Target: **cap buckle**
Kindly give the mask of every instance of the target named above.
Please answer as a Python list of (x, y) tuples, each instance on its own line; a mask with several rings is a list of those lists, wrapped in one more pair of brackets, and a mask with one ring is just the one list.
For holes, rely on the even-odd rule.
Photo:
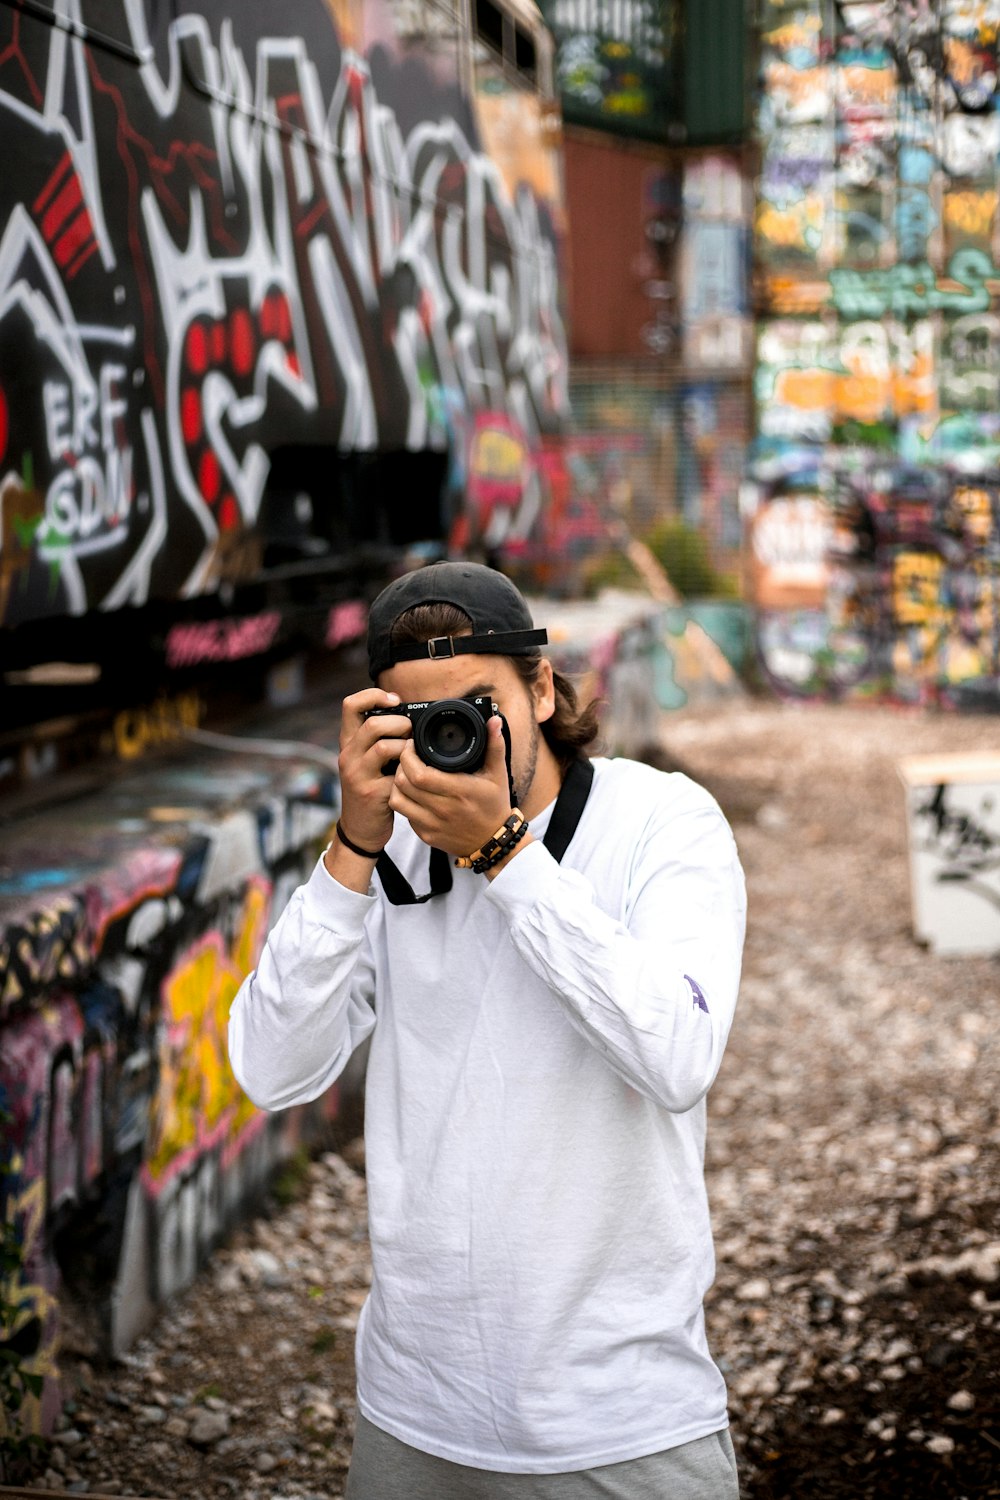
[(446, 636), (431, 639), (427, 644), (429, 658), (433, 660), (442, 659), (455, 656), (454, 638)]

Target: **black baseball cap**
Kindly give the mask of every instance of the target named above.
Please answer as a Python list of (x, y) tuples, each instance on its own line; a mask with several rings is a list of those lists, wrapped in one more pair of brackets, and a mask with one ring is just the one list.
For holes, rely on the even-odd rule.
[[(421, 659), (440, 659), (466, 654), (531, 655), (547, 642), (547, 630), (535, 628), (527, 604), (517, 588), (502, 572), (473, 562), (440, 562), (412, 571), (395, 580), (377, 596), (369, 612), (367, 643), (370, 676), (374, 682), (380, 673), (399, 662)], [(438, 637), (427, 642), (391, 643), (391, 631), (398, 618), (409, 609), (426, 604), (450, 604), (464, 611), (471, 621), (472, 635)]]

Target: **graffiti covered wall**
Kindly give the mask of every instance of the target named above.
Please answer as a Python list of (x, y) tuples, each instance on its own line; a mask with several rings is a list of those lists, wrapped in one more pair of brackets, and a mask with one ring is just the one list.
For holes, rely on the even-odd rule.
[[(101, 1349), (120, 1353), (151, 1320), (159, 1305), (189, 1283), (223, 1233), (261, 1192), (276, 1164), (338, 1107), (336, 1088), (311, 1107), (270, 1117), (256, 1110), (238, 1087), (227, 1062), (227, 1013), (243, 976), (253, 967), (269, 926), (307, 872), (336, 810), (333, 778), (298, 764), (277, 775), (266, 761), (224, 757), (188, 759), (114, 779), (106, 791), (55, 811), (7, 822), (0, 896), (0, 1104), (13, 1120), (2, 1147), (13, 1174), (2, 1210), (16, 1222), (26, 1258), (19, 1321), (5, 1336), (33, 1372), (56, 1378), (60, 1327), (68, 1309)], [(28, 1420), (36, 1430), (48, 1426), (58, 1406), (58, 1381), (50, 1377)]]
[(0, 176), (0, 626), (199, 594), (256, 569), (267, 520), (271, 456), (281, 445), (327, 450), (329, 458), (308, 530), (332, 549), (351, 541), (350, 497), (338, 493), (336, 455), (451, 450), (460, 471), (476, 414), (493, 413), (515, 424), (530, 448), (559, 425), (565, 406), (565, 363), (557, 271), (562, 219), (549, 138), (540, 136), (530, 105), (522, 112), (532, 135), (519, 154), (509, 139), (502, 163), (491, 156), (470, 77), (468, 32), (449, 6), (416, 8), (397, 0), (352, 0), (301, 0), (292, 11), (273, 3), (235, 8), (210, 0), (165, 7), (136, 0), (109, 0), (96, 15), (78, 0), (28, 9), (0, 0), (0, 123), (10, 170)]
[(621, 135), (633, 134), (660, 142), (666, 139), (672, 104), (676, 107), (677, 86), (675, 79), (679, 8), (670, 0), (621, 0), (616, 4), (590, 4), (583, 0), (544, 0), (541, 7), (556, 39), (556, 75), (566, 120)]
[(992, 0), (933, 0), (886, 6), (815, 0), (792, 4), (769, 0), (762, 7), (759, 129), (762, 157), (755, 228), (756, 288), (760, 317), (756, 359), (758, 513), (749, 539), (762, 616), (760, 640), (764, 668), (776, 685), (793, 692), (888, 692), (903, 699), (1000, 705), (1000, 216), (1000, 115), (997, 111), (997, 37), (1000, 12)]

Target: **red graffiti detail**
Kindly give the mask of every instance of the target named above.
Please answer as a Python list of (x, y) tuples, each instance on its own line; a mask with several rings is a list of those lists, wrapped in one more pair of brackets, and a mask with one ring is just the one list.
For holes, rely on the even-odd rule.
[(46, 204), (55, 192), (66, 173), (71, 168), (72, 159), (68, 150), (62, 156), (47, 181), (45, 186), (34, 202), (33, 209), (36, 215), (43, 211)]
[(83, 265), (99, 249), (96, 237), (92, 237), (90, 241), (70, 265), (67, 271), (67, 280), (73, 280)]
[(54, 201), (45, 213), (41, 222), (41, 228), (46, 241), (50, 242), (72, 212), (78, 209), (82, 201), (82, 190), (78, 177), (74, 174), (57, 195)]
[(211, 333), (211, 353), (213, 362), (218, 365), (224, 362), (226, 357), (227, 338), (225, 326), (221, 323), (216, 323), (213, 327)]
[(301, 366), (298, 357), (294, 352), (289, 352), (286, 358), (287, 365), (292, 374), (298, 377), (301, 375)]
[(201, 459), (199, 467), (199, 488), (206, 501), (211, 505), (217, 499), (221, 483), (221, 472), (218, 460), (212, 450), (206, 450)]
[(15, 15), (11, 19), (11, 41), (0, 55), (0, 66), (12, 61), (20, 70), (39, 110), (44, 102), (44, 95), (30, 68), (21, 49), (20, 38), (20, 17)]
[(59, 267), (65, 267), (93, 234), (92, 223), (85, 207), (71, 223), (69, 227), (56, 242), (53, 251), (54, 257)]
[(222, 499), (219, 509), (219, 525), (221, 530), (226, 531), (233, 530), (239, 523), (239, 509), (236, 501), (232, 493), (227, 493)]
[(290, 339), (292, 332), (292, 320), (289, 302), (285, 295), (278, 293), (276, 307), (278, 336), (284, 343)]
[(181, 399), (181, 423), (184, 440), (186, 444), (191, 445), (195, 443), (201, 435), (202, 425), (200, 396), (198, 390), (189, 387), (183, 393)]
[(196, 374), (202, 374), (206, 371), (208, 363), (208, 344), (205, 330), (203, 324), (197, 323), (192, 325), (187, 335), (186, 352), (187, 363), (192, 371)]
[(285, 343), (290, 339), (292, 328), (291, 313), (287, 297), (279, 291), (272, 291), (265, 299), (260, 311), (259, 324), (262, 337), (266, 339), (276, 338)]
[(238, 308), (232, 314), (230, 328), (230, 341), (233, 369), (238, 376), (247, 376), (253, 366), (255, 352), (253, 327), (249, 314), (245, 308)]

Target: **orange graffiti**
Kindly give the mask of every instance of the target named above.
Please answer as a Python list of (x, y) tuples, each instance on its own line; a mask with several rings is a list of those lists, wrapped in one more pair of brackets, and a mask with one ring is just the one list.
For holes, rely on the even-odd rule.
[(839, 375), (836, 379), (836, 412), (841, 417), (865, 423), (877, 422), (886, 415), (890, 405), (890, 380), (887, 372), (883, 374), (865, 373), (854, 371)]
[(992, 190), (965, 190), (946, 192), (944, 199), (944, 218), (947, 227), (969, 237), (986, 238), (990, 235), (998, 203), (998, 193)]
[[(945, 37), (943, 44), (949, 74), (960, 86), (974, 83), (982, 77), (984, 69), (980, 52), (964, 39), (955, 37)], [(984, 43), (993, 38), (981, 37)]]
[(806, 369), (788, 369), (780, 371), (775, 378), (774, 398), (777, 403), (802, 411), (828, 411), (833, 407), (837, 378), (835, 372), (820, 368)]
[(798, 111), (808, 108), (811, 114), (817, 111), (829, 97), (829, 71), (825, 65), (806, 69), (798, 69), (787, 63), (775, 60), (765, 66), (765, 86), (772, 97), (779, 97), (786, 110), (790, 107)]
[[(475, 103), (477, 116), (490, 157), (499, 167), (511, 196), (515, 201), (521, 184), (528, 184), (550, 205), (555, 206), (559, 201), (558, 117), (541, 100), (513, 87), (501, 87), (488, 91), (482, 87), (477, 88)], [(497, 81), (490, 77), (491, 86)]]
[(894, 100), (896, 89), (896, 77), (893, 69), (868, 67), (862, 64), (843, 66), (840, 77), (842, 96), (851, 107), (887, 110)]
[(937, 385), (935, 374), (932, 352), (915, 353), (906, 371), (894, 370), (892, 378), (893, 403), (896, 414), (900, 416), (916, 414), (933, 415), (937, 407)]
[(822, 197), (818, 194), (811, 194), (790, 207), (780, 209), (770, 203), (762, 203), (757, 211), (756, 224), (758, 234), (773, 245), (817, 250), (822, 236), (824, 211)]

